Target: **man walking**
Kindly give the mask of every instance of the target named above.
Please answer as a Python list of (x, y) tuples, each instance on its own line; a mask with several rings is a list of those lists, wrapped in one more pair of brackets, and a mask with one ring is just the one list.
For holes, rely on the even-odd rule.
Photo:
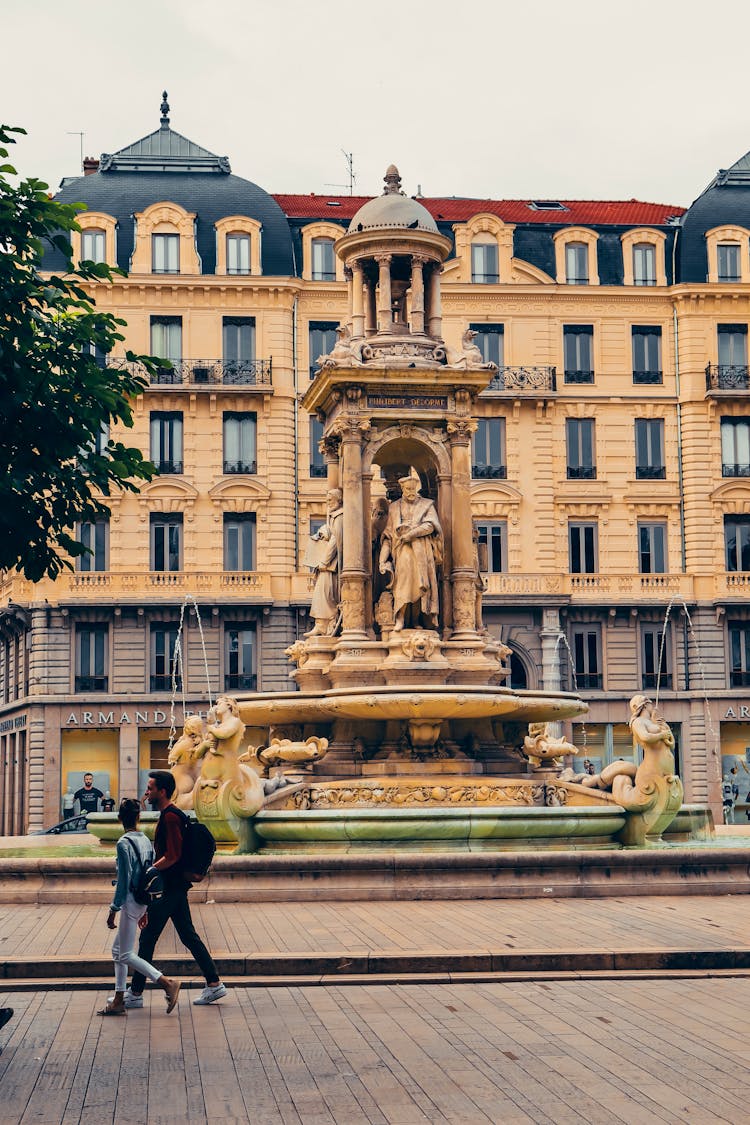
[[(193, 926), (188, 900), (191, 873), (185, 870), (183, 860), (183, 815), (172, 802), (176, 782), (170, 770), (150, 770), (145, 797), (153, 809), (161, 813), (156, 829), (154, 840), (156, 860), (153, 867), (161, 874), (164, 886), (164, 894), (149, 906), (147, 923), (141, 933), (138, 950), (138, 957), (150, 963), (157, 941), (170, 918), (181, 941), (191, 952), (206, 980), (206, 986), (193, 1003), (197, 1005), (207, 1005), (226, 995), (226, 987), (220, 980), (216, 967), (209, 952)], [(144, 974), (135, 971), (130, 988), (125, 994), (124, 1001), (126, 1008), (143, 1007)]]

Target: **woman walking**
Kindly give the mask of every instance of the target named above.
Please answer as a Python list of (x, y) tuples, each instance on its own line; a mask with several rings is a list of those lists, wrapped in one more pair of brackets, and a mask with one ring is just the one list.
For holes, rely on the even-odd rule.
[(161, 987), (166, 994), (168, 1014), (175, 1008), (180, 990), (180, 982), (167, 977), (152, 965), (137, 956), (133, 948), (141, 920), (147, 914), (147, 907), (134, 901), (133, 890), (141, 871), (151, 867), (154, 861), (153, 847), (145, 835), (138, 828), (140, 805), (136, 799), (126, 798), (120, 802), (118, 817), (125, 831), (117, 843), (117, 876), (115, 892), (107, 920), (107, 927), (112, 930), (117, 929), (117, 915), (120, 914), (119, 928), (112, 945), (112, 955), (115, 965), (115, 993), (99, 1013), (103, 1016), (125, 1016), (128, 1007), (125, 992), (128, 970), (139, 971)]

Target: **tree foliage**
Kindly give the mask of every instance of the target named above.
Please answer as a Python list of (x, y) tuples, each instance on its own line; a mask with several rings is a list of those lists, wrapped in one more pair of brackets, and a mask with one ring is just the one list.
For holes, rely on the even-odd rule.
[[(126, 322), (97, 309), (86, 285), (110, 281), (122, 271), (89, 261), (73, 266), (70, 232), (80, 230), (75, 218), (83, 204), (63, 205), (50, 198), (47, 185), (34, 177), (14, 183), (15, 169), (8, 162), (0, 165), (0, 568), (21, 570), (30, 580), (56, 576), (86, 549), (76, 537), (76, 525), (107, 516), (106, 497), (121, 489), (138, 491), (138, 481), (150, 480), (156, 471), (139, 450), (114, 440), (101, 441), (102, 431), (112, 423), (133, 426), (132, 400), (143, 391), (153, 364), (149, 358), (126, 352), (127, 365), (103, 366), (98, 356), (106, 355), (124, 338), (120, 330)], [(51, 244), (64, 255), (66, 266), (62, 273), (44, 277), (41, 271), (42, 254)], [(15, 134), (24, 129), (0, 126), (0, 158), (6, 159)]]

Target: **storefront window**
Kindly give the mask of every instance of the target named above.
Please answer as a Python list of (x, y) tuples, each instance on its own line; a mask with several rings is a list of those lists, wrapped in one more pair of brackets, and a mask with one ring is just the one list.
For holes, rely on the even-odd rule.
[[(97, 790), (106, 798), (118, 799), (118, 771), (119, 739), (118, 732), (100, 729), (86, 730), (63, 730), (62, 737), (61, 766), (61, 795), (60, 821), (64, 818), (64, 811), (69, 812), (70, 798), (67, 794), (74, 795), (84, 788), (85, 774), (93, 774), (92, 788)], [(77, 801), (74, 806), (74, 812), (85, 811)], [(98, 798), (98, 811), (101, 811), (101, 799)]]

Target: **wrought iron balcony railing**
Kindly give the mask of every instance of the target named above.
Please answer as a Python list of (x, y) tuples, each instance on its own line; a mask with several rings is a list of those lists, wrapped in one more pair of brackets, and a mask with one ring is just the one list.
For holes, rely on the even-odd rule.
[(257, 674), (225, 674), (225, 691), (232, 691), (236, 690), (253, 691), (257, 690)]
[(663, 381), (663, 372), (660, 370), (641, 370), (637, 371), (633, 370), (633, 384), (661, 384)]
[(564, 373), (564, 382), (567, 384), (594, 384), (594, 371), (586, 369), (584, 370), (566, 370)]
[(76, 693), (101, 692), (108, 692), (108, 676), (75, 675), (75, 689)]
[[(166, 362), (148, 377), (152, 386), (186, 386), (197, 387), (236, 386), (270, 386), (272, 381), (272, 359), (236, 360), (209, 359), (185, 359)], [(126, 368), (136, 373), (143, 373), (142, 365), (108, 357), (107, 366)]]
[(568, 465), (567, 470), (567, 479), (590, 480), (596, 479), (597, 472), (595, 466), (572, 466)]
[(666, 466), (636, 465), (636, 479), (641, 480), (659, 480), (666, 479)]
[(750, 464), (722, 463), (722, 477), (750, 477)]
[(158, 471), (162, 475), (182, 475), (184, 466), (182, 461), (168, 460), (156, 460), (154, 463)]
[(327, 467), (324, 463), (323, 465), (311, 463), (309, 467), (309, 476), (314, 479), (325, 478), (327, 474)]
[(735, 390), (746, 391), (750, 390), (750, 367), (746, 364), (708, 364), (706, 368), (706, 391), (719, 390)]
[[(173, 679), (171, 674), (166, 675), (162, 674), (152, 675), (150, 677), (150, 690), (153, 692), (164, 692), (171, 691), (173, 687)], [(182, 691), (182, 680), (179, 673), (176, 678), (176, 687), (178, 691)]]
[(654, 672), (648, 673), (643, 672), (642, 675), (642, 689), (648, 691), (654, 690), (658, 687), (667, 690), (672, 690), (673, 684), (673, 678), (672, 673), (662, 672), (660, 675)]
[(497, 373), (489, 383), (486, 390), (493, 391), (506, 391), (514, 393), (532, 394), (556, 392), (556, 368), (552, 366), (500, 366)]
[(224, 461), (223, 466), (223, 470), (226, 475), (233, 474), (255, 475), (257, 472), (257, 461), (252, 461), (248, 462), (244, 461)]
[(472, 467), (472, 479), (507, 479), (507, 466), (501, 465), (474, 464)]

